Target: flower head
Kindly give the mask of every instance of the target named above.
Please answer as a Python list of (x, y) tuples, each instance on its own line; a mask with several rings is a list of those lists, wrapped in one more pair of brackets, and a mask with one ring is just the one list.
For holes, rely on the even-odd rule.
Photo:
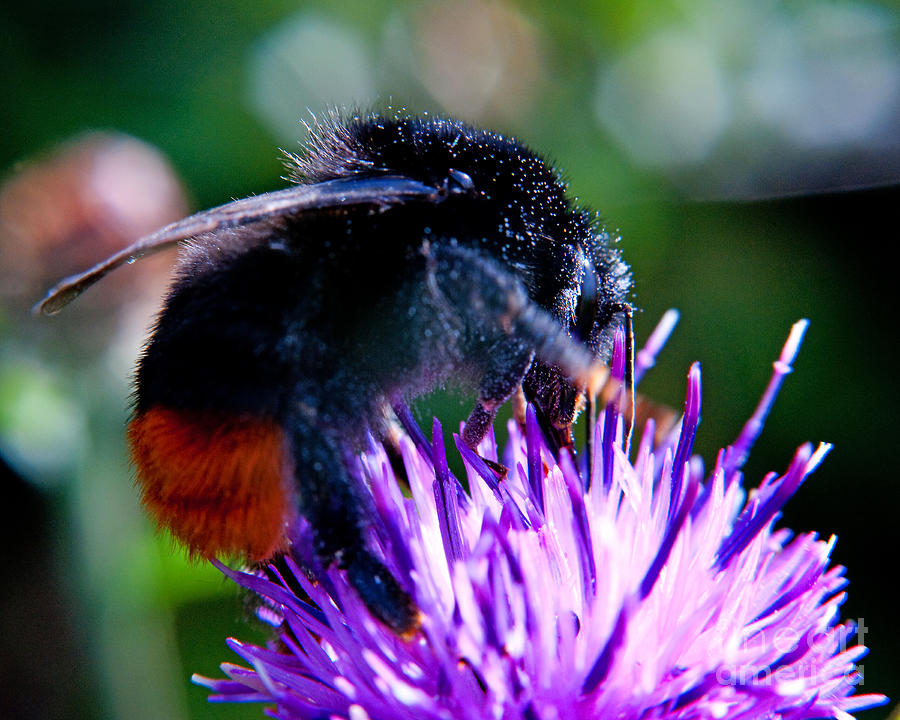
[[(798, 323), (783, 351), (763, 400), (735, 443), (721, 451), (710, 474), (691, 452), (701, 401), (699, 366), (689, 372), (685, 412), (679, 427), (658, 443), (651, 423), (645, 430), (632, 463), (623, 447), (623, 418), (615, 407), (606, 408), (597, 425), (591, 467), (580, 467), (569, 453), (549, 451), (534, 413), (529, 411), (524, 431), (512, 421), (501, 461), (510, 471), (502, 482), (482, 459), (501, 460), (492, 436), (475, 453), (455, 437), (467, 471), (468, 492), (449, 471), (438, 421), (430, 443), (408, 417), (400, 445), (410, 497), (401, 492), (385, 450), (374, 442), (359, 462), (358, 477), (370, 486), (375, 517), (368, 540), (397, 578), (408, 578), (422, 615), (420, 633), (403, 639), (372, 619), (339, 568), (321, 568), (311, 548), (311, 533), (302, 518), (295, 527), (291, 555), (267, 577), (222, 568), (227, 575), (265, 600), (259, 615), (278, 629), (270, 648), (227, 641), (250, 666), (222, 665), (228, 679), (194, 678), (214, 691), (213, 700), (273, 702), (277, 718), (505, 719), (604, 718), (847, 718), (851, 712), (886, 701), (881, 695), (852, 695), (858, 678), (853, 667), (866, 648), (849, 646), (854, 624), (837, 622), (846, 582), (842, 567), (829, 567), (834, 540), (773, 529), (781, 508), (830, 449), (827, 445), (799, 447), (783, 475), (772, 474), (747, 495), (739, 471), (799, 345), (806, 324)], [(637, 358), (636, 379), (650, 366), (674, 320), (669, 318)]]

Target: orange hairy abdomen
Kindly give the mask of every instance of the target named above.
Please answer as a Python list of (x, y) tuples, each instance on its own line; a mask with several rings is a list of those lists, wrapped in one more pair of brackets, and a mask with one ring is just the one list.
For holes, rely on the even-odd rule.
[(255, 561), (267, 559), (286, 546), (285, 528), (295, 509), (290, 488), (291, 466), (283, 432), (278, 424), (270, 420), (212, 411), (183, 411), (156, 406), (136, 416), (129, 425), (128, 434), (144, 506), (160, 527), (165, 527), (194, 554), (206, 557), (239, 555)]

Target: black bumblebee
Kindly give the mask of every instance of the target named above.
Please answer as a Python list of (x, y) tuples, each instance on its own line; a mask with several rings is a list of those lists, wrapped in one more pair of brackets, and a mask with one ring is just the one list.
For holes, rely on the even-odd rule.
[(366, 116), (344, 121), (333, 115), (313, 127), (306, 154), (290, 157), (296, 186), (226, 204), (163, 228), (82, 275), (62, 281), (40, 305), (45, 313), (55, 312), (106, 273), (145, 254), (185, 240), (171, 289), (137, 367), (134, 412), (128, 433), (144, 505), (152, 516), (199, 556), (236, 555), (260, 562), (285, 551), (287, 523), (299, 512), (313, 527), (317, 553), (326, 565), (337, 561), (374, 615), (399, 633), (415, 629), (417, 613), (407, 591), (409, 579), (394, 579), (363, 542), (366, 504), (346, 466), (365, 447), (366, 433), (383, 434), (388, 408), (451, 380), (477, 387), (477, 399), (462, 436), (473, 449), (486, 433), (498, 409), (520, 386), (548, 424), (566, 434), (577, 413), (586, 388), (603, 386), (612, 332), (622, 319), (631, 285), (630, 271), (593, 215), (573, 205), (556, 170), (516, 141), (448, 119)]

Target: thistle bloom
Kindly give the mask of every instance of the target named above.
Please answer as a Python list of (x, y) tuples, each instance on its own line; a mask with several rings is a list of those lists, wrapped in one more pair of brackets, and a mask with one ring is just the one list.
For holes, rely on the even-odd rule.
[[(259, 615), (277, 628), (277, 639), (267, 649), (231, 639), (227, 643), (250, 667), (223, 664), (227, 679), (194, 678), (213, 691), (212, 701), (266, 701), (278, 718), (500, 719), (611, 718), (849, 718), (851, 712), (885, 702), (881, 695), (855, 695), (855, 662), (866, 653), (863, 646), (850, 647), (854, 624), (838, 624), (838, 610), (845, 597), (843, 567), (828, 567), (834, 541), (773, 528), (782, 506), (829, 451), (829, 445), (799, 447), (784, 474), (772, 474), (747, 495), (739, 471), (797, 351), (806, 323), (795, 325), (759, 407), (734, 444), (720, 452), (711, 474), (690, 452), (700, 413), (700, 367), (690, 369), (683, 422), (657, 444), (652, 425), (645, 429), (633, 464), (623, 448), (623, 419), (614, 406), (606, 409), (597, 422), (592, 467), (579, 469), (567, 451), (550, 452), (532, 411), (523, 432), (512, 422), (502, 460), (510, 473), (501, 483), (485, 463), (454, 436), (468, 473), (468, 493), (449, 471), (437, 420), (431, 444), (408, 417), (401, 448), (411, 498), (401, 492), (384, 449), (373, 442), (359, 464), (357, 476), (371, 487), (375, 520), (368, 539), (397, 578), (405, 579), (421, 611), (421, 631), (402, 639), (371, 618), (339, 568), (322, 569), (312, 550), (310, 529), (300, 519), (283, 569), (264, 576), (221, 568), (228, 576), (264, 599)], [(675, 320), (669, 315), (637, 359), (636, 379), (649, 367)], [(478, 449), (482, 457), (499, 460), (491, 437)], [(621, 375), (623, 351), (620, 337), (612, 368)]]

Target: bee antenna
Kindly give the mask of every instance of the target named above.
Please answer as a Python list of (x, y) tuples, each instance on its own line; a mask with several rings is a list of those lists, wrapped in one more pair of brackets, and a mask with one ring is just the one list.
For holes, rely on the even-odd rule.
[(633, 320), (634, 308), (629, 304), (625, 303), (622, 308), (625, 318), (626, 361), (624, 375), (624, 381), (626, 385), (628, 397), (628, 419), (629, 425), (625, 441), (625, 455), (630, 456), (631, 443), (635, 425), (635, 361)]

